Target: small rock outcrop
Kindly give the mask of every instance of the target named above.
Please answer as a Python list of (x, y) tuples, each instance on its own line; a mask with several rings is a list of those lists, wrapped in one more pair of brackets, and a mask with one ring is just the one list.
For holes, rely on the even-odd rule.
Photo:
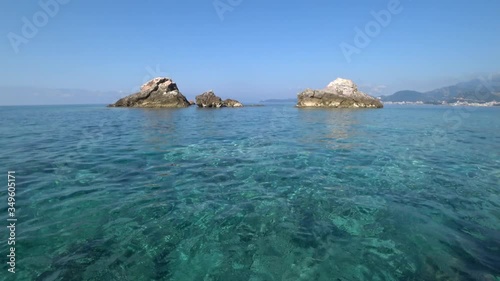
[(170, 78), (164, 77), (159, 77), (149, 81), (141, 86), (140, 92), (130, 95), (119, 100), (115, 103), (108, 106), (113, 107), (132, 107), (155, 108), (177, 108), (190, 106), (190, 104), (184, 95), (179, 90), (176, 84)]
[(223, 101), (224, 106), (229, 107), (243, 107), (243, 104), (236, 100), (231, 99), (227, 99)]
[(297, 107), (320, 107), (343, 108), (382, 108), (383, 104), (377, 99), (362, 92), (357, 89), (357, 85), (352, 81), (347, 79), (338, 78), (332, 82), (323, 90), (316, 90), (308, 89), (298, 95), (298, 100)]
[(219, 97), (212, 91), (209, 91), (197, 96), (196, 97), (196, 104), (198, 107), (209, 108), (231, 107), (243, 107), (243, 104), (236, 100), (228, 99), (224, 100), (224, 101)]
[(197, 96), (196, 95), (195, 101), (196, 99), (196, 104), (198, 107), (219, 108), (223, 106), (223, 103), (221, 98), (215, 95), (214, 91), (209, 91)]

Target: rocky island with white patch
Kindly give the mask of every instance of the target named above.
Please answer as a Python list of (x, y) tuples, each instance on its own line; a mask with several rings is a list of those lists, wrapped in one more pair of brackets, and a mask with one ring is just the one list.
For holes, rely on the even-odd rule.
[(339, 78), (328, 84), (328, 86), (322, 90), (317, 90), (307, 89), (298, 95), (298, 100), (297, 107), (314, 107), (337, 108), (383, 108), (381, 101), (376, 98), (359, 91), (356, 84), (351, 80), (340, 78)]
[(181, 93), (175, 82), (171, 79), (167, 77), (158, 77), (149, 81), (141, 86), (140, 92), (130, 95), (118, 100), (116, 103), (108, 105), (108, 107), (128, 107), (151, 108), (181, 108), (188, 107), (192, 105), (196, 105), (199, 107), (211, 107), (215, 108), (224, 107), (243, 107), (243, 104), (236, 100), (232, 99), (223, 100), (219, 97), (215, 95), (214, 91), (209, 91), (197, 96), (195, 101), (188, 101), (186, 97)]
[(153, 108), (176, 108), (189, 107), (190, 103), (186, 98), (179, 90), (176, 83), (171, 79), (167, 77), (158, 77), (151, 80), (141, 86), (140, 92), (130, 95), (119, 100), (115, 103), (108, 106), (113, 107), (130, 107)]

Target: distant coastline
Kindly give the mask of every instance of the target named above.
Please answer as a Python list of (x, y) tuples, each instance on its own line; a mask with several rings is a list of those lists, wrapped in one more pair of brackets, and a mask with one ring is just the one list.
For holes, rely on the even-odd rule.
[(485, 103), (478, 102), (458, 101), (450, 103), (446, 102), (428, 102), (418, 101), (414, 102), (406, 101), (395, 102), (389, 101), (387, 101), (382, 103), (389, 105), (393, 104), (400, 105), (433, 105), (454, 106), (464, 106), (485, 107), (493, 107), (500, 106), (500, 102), (495, 101), (489, 102), (483, 102)]
[(286, 103), (291, 102), (295, 103), (297, 102), (297, 98), (290, 98), (286, 99), (272, 99), (262, 100), (258, 102), (265, 103), (279, 103), (288, 102)]
[(500, 75), (492, 75), (487, 78), (481, 79), (476, 79), (459, 83), (451, 86), (441, 88), (426, 92), (420, 92), (412, 90), (407, 90), (399, 91), (389, 96), (383, 96), (379, 98), (386, 104), (432, 104), (439, 105), (462, 106), (481, 106), (485, 107), (494, 106), (500, 106)]

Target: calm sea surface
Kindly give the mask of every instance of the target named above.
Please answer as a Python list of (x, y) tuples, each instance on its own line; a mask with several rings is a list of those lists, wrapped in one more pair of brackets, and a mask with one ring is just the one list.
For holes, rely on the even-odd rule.
[[(68, 106), (0, 107), (0, 164), (3, 182), (0, 199), (1, 255), (2, 270), (0, 280), (119, 280), (234, 281), (312, 280), (339, 281), (374, 280), (500, 280), (500, 108), (467, 108), (432, 106), (388, 106), (380, 110), (347, 110), (297, 109), (291, 104), (271, 104), (266, 106), (237, 109), (200, 109), (156, 110), (107, 108), (103, 106)], [(7, 170), (16, 171), (16, 275), (7, 272)]]

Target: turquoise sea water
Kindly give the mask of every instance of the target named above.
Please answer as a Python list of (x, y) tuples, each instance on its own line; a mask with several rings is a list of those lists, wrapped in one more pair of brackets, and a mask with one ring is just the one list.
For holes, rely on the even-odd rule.
[(0, 249), (3, 263), (0, 280), (250, 280), (326, 280), (330, 281), (377, 280), (500, 280), (500, 108), (459, 108), (435, 106), (389, 106), (380, 110), (353, 110), (297, 109), (291, 104), (274, 104), (263, 107), (232, 109), (199, 109), (157, 110), (108, 108), (97, 106), (0, 107), (0, 161), (5, 182), (1, 196), (0, 221), (7, 225), (7, 170), (16, 170), (16, 210), (18, 220), (16, 230), (16, 275), (7, 272), (7, 230), (2, 226)]

